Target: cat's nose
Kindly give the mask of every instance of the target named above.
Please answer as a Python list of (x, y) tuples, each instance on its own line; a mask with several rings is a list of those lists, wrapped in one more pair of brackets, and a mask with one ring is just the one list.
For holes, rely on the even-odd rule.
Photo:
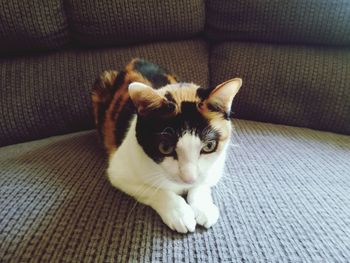
[(194, 165), (189, 164), (182, 167), (181, 172), (181, 177), (182, 181), (188, 184), (192, 184), (196, 182), (197, 178), (197, 167)]

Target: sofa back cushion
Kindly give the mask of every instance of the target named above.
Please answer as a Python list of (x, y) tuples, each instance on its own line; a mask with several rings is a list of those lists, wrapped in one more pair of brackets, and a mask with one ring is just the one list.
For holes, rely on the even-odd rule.
[(66, 46), (69, 41), (68, 27), (67, 18), (64, 11), (63, 0), (39, 0), (41, 1), (33, 0), (9, 0), (0, 2), (0, 54), (3, 55), (13, 51), (23, 50), (54, 49), (60, 48)]
[(274, 42), (291, 43), (326, 44), (327, 45), (350, 45), (350, 1), (346, 0), (269, 0), (271, 1), (263, 0), (208, 0), (206, 2), (207, 6), (206, 29), (207, 35), (214, 40), (248, 40)]
[(350, 49), (327, 47), (314, 47), (295, 45), (281, 45), (240, 42), (228, 42), (214, 46), (210, 58), (211, 80), (213, 86), (231, 78), (238, 77), (243, 78), (243, 85), (236, 97), (233, 109), (236, 117), (247, 119), (305, 127), (342, 133), (350, 135), (350, 91), (349, 87), (350, 79)]
[(152, 0), (146, 1), (128, 0), (27, 0), (0, 1), (0, 55), (7, 55), (17, 52), (32, 50), (40, 50), (59, 49), (68, 46), (111, 46), (151, 41), (184, 39), (196, 35), (204, 30), (205, 16), (205, 9), (204, 0), (181, 1), (163, 0)]
[(71, 33), (74, 40), (81, 45), (90, 46), (117, 45), (128, 43), (135, 43), (143, 41), (162, 40), (173, 40), (192, 36), (204, 30), (205, 12), (204, 0), (181, 1), (165, 0), (150, 0), (146, 1), (132, 0), (66, 0), (66, 10), (69, 18)]

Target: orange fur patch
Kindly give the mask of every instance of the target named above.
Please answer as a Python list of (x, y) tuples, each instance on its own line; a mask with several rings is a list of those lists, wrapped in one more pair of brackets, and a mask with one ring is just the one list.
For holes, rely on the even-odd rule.
[(104, 71), (95, 82), (91, 95), (92, 102), (93, 106), (93, 110), (95, 122), (96, 126), (98, 123), (98, 110), (101, 104), (109, 104), (109, 101), (112, 99), (111, 94), (111, 89), (113, 86), (115, 82), (115, 80), (118, 74), (118, 72), (113, 70), (107, 70), (109, 71)]
[(220, 140), (222, 141), (226, 141), (230, 137), (232, 125), (230, 121), (223, 118), (223, 117), (222, 113), (218, 112), (211, 111), (207, 108), (207, 104), (205, 100), (199, 108), (198, 108), (200, 112), (205, 118), (209, 120), (210, 125), (214, 128), (220, 131), (221, 137), (220, 135)]
[(198, 98), (197, 93), (198, 86), (194, 84), (188, 83), (179, 83), (175, 84), (167, 85), (159, 90), (159, 94), (163, 96), (168, 92), (170, 93), (175, 101), (176, 105), (176, 114), (180, 113), (181, 111), (181, 103), (184, 101), (200, 103), (200, 99)]
[[(126, 73), (125, 77), (124, 82), (118, 89), (115, 93), (111, 102), (105, 114), (105, 122), (103, 127), (104, 141), (104, 145), (110, 155), (117, 150), (116, 140), (116, 136), (118, 136), (115, 131), (115, 127), (119, 117), (119, 115), (129, 98), (128, 87), (131, 82), (139, 82), (143, 83), (147, 85), (151, 85), (152, 84), (139, 73), (134, 71), (133, 70), (133, 64), (135, 60), (128, 64), (126, 68)], [(102, 79), (104, 80), (108, 81), (108, 79)]]
[(171, 83), (172, 84), (177, 83), (177, 79), (176, 76), (168, 74), (167, 77), (167, 78), (170, 84)]

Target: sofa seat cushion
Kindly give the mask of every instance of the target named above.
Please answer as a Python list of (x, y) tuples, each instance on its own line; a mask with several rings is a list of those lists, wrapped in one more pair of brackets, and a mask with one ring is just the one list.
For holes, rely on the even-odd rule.
[(142, 57), (164, 66), (176, 74), (181, 80), (192, 81), (204, 86), (208, 86), (208, 53), (207, 46), (204, 41), (195, 39), (186, 41), (153, 43), (120, 48), (99, 49), (71, 50), (4, 59), (0, 59), (0, 113), (0, 146), (60, 134), (92, 128), (93, 123), (90, 94), (95, 78), (103, 71), (109, 69), (121, 70), (133, 57)]
[(215, 45), (210, 56), (211, 82), (214, 86), (228, 79), (238, 76), (243, 79), (243, 85), (235, 100), (234, 108), (235, 116), (240, 118), (305, 127), (336, 132), (350, 135), (350, 49), (345, 48), (315, 47), (296, 45), (280, 45), (256, 43), (238, 42), (233, 41)]
[(287, 43), (302, 43), (315, 44), (338, 45), (350, 45), (350, 2), (347, 0), (285, 0), (281, 1), (277, 0), (264, 1), (248, 0), (238, 0), (234, 1), (230, 0), (210, 0), (206, 2), (206, 31), (209, 37), (214, 40), (248, 40)]
[(346, 262), (350, 257), (350, 226), (349, 222), (350, 204), (350, 137), (336, 134), (305, 129), (240, 120), (235, 120), (235, 129), (228, 156), (225, 173), (221, 181), (213, 190), (214, 201), (220, 208), (221, 216), (217, 224), (208, 230), (198, 227), (195, 233), (185, 235), (174, 233), (165, 226), (157, 214), (150, 208), (137, 203), (131, 198), (110, 186), (104, 174), (107, 160), (98, 141), (96, 131), (82, 132), (0, 148), (0, 233), (1, 241), (0, 258), (1, 262), (121, 262), (313, 262)]

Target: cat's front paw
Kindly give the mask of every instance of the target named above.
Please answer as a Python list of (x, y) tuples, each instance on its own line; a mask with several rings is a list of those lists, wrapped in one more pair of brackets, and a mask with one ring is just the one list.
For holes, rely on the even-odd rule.
[(211, 203), (211, 204), (204, 206), (199, 206), (195, 204), (191, 204), (192, 209), (195, 215), (196, 222), (200, 225), (204, 226), (205, 228), (209, 228), (216, 223), (219, 217), (219, 210), (217, 206), (215, 204)]
[(196, 224), (195, 215), (191, 207), (183, 200), (183, 202), (179, 202), (175, 206), (171, 207), (167, 207), (166, 209), (162, 211), (158, 211), (164, 223), (170, 227), (171, 229), (176, 231), (180, 233), (194, 232)]

